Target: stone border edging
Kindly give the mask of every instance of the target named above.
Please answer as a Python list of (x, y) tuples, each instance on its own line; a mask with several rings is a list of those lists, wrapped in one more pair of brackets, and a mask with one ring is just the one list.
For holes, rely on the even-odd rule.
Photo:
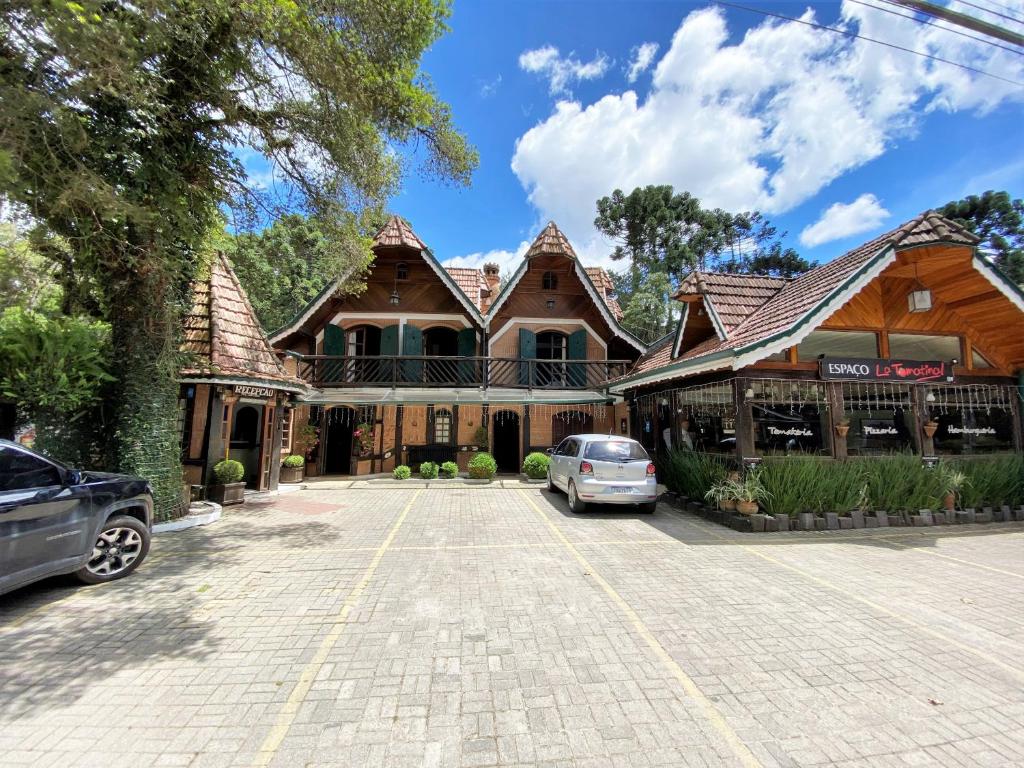
[[(219, 520), (222, 514), (222, 507), (217, 503), (206, 501), (191, 503), (189, 514), (181, 518), (156, 524), (152, 528), (152, 533), (158, 534), (181, 531), (200, 526), (211, 524)], [(197, 511), (196, 507), (208, 508), (204, 511)]]

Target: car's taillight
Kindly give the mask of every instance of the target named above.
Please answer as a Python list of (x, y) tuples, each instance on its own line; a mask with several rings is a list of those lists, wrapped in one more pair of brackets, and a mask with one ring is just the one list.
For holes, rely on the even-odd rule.
[(654, 463), (648, 463), (646, 470), (647, 477), (654, 476), (656, 473), (656, 468)]
[(582, 461), (579, 470), (580, 474), (593, 474), (593, 467), (591, 463), (586, 461)]

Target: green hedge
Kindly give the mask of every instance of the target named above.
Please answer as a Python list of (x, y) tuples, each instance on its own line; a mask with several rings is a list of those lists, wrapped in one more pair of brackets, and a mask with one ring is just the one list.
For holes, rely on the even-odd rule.
[(451, 479), (458, 477), (459, 469), (457, 463), (452, 461), (447, 461), (441, 464), (440, 469), (441, 476)]
[(667, 457), (658, 458), (657, 476), (670, 490), (692, 499), (703, 499), (706, 493), (711, 486), (727, 477), (728, 471), (728, 457), (682, 449), (673, 450)]
[(495, 476), (497, 469), (496, 463), (493, 457), (488, 453), (484, 452), (480, 452), (471, 459), (468, 465), (469, 477), (475, 479), (490, 479)]
[(428, 480), (437, 478), (439, 471), (438, 465), (434, 462), (426, 461), (427, 462), (422, 462), (419, 468), (419, 472), (421, 477)]
[(549, 456), (544, 453), (534, 452), (526, 456), (523, 465), (523, 472), (531, 479), (546, 479), (548, 466), (550, 462)]
[(961, 460), (954, 462), (955, 468), (966, 475), (968, 481), (960, 492), (963, 508), (976, 508), (1006, 504), (1013, 506), (1024, 504), (1024, 456), (1016, 455), (1005, 455), (997, 457), (969, 460)]
[(398, 480), (406, 480), (411, 478), (412, 472), (409, 466), (403, 465), (399, 465), (393, 469), (393, 477)]
[(223, 485), (240, 482), (244, 475), (244, 467), (240, 462), (230, 459), (226, 459), (217, 463), (213, 469), (213, 473), (218, 483)]

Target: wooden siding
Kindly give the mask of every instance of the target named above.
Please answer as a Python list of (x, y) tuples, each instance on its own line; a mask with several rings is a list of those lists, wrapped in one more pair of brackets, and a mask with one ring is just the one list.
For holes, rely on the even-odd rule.
[[(525, 328), (536, 334), (551, 331), (559, 332), (567, 336), (580, 330), (585, 330), (581, 325), (569, 323), (524, 323), (515, 320), (496, 342), (490, 343), (490, 356), (495, 357), (519, 357), (519, 328)], [(604, 349), (592, 333), (587, 332), (587, 360), (603, 360), (608, 359)]]

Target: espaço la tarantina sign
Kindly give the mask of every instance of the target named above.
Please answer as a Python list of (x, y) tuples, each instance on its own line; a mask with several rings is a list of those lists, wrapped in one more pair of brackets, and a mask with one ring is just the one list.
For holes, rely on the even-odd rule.
[(821, 358), (819, 368), (820, 378), (829, 380), (888, 381), (912, 383), (938, 381), (953, 382), (952, 363), (944, 361), (928, 361), (893, 359), (872, 359), (829, 357)]

